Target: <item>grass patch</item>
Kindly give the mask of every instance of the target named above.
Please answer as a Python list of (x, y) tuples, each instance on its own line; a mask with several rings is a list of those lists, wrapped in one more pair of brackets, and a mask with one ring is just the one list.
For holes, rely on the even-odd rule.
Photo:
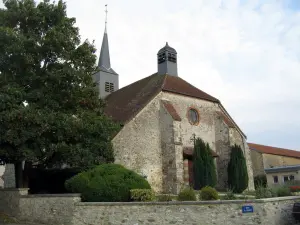
[(18, 223), (17, 219), (14, 218), (7, 215), (7, 214), (0, 212), (0, 223), (13, 223), (17, 224)]

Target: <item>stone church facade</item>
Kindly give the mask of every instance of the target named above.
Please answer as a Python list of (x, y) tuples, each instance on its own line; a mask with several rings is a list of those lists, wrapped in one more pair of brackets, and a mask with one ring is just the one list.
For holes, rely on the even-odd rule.
[[(192, 163), (193, 144), (192, 136), (199, 137), (209, 144), (212, 149), (216, 164), (218, 181), (217, 188), (222, 189), (227, 189), (227, 168), (230, 158), (230, 146), (237, 144), (242, 148), (246, 159), (249, 178), (248, 190), (254, 190), (252, 164), (249, 148), (247, 144), (245, 135), (224, 108), (219, 100), (195, 87), (178, 76), (177, 67), (177, 51), (167, 44), (157, 53), (157, 69), (156, 73), (120, 89), (104, 89), (106, 83), (112, 83), (113, 87), (118, 87), (118, 80), (115, 73), (110, 64), (107, 34), (105, 29), (99, 62), (100, 71), (94, 77), (99, 89), (100, 97), (104, 99), (106, 103), (105, 113), (114, 120), (122, 124), (122, 128), (113, 140), (115, 156), (115, 162), (144, 175), (155, 191), (163, 193), (178, 193), (183, 186), (193, 182)], [(107, 71), (113, 71), (110, 77)]]

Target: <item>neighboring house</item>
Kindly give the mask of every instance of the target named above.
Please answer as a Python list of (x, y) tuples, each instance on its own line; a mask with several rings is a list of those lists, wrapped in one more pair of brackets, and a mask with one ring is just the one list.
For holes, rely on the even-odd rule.
[(289, 180), (298, 179), (298, 168), (300, 165), (300, 152), (293, 150), (280, 148), (269, 146), (256, 144), (252, 143), (248, 143), (248, 145), (251, 150), (251, 155), (253, 166), (253, 173), (254, 177), (258, 175), (262, 175), (267, 174), (268, 185), (277, 184), (282, 184), (285, 180), (285, 182)]
[(254, 189), (250, 151), (246, 141), (246, 136), (230, 116), (218, 99), (200, 90), (178, 76), (177, 67), (177, 51), (167, 44), (157, 53), (157, 72), (150, 76), (146, 77), (118, 90), (118, 75), (111, 69), (108, 45), (107, 32), (105, 31), (100, 55), (99, 64), (100, 72), (93, 76), (99, 89), (100, 97), (104, 99), (106, 103), (105, 113), (123, 126), (119, 133), (114, 137), (113, 142), (116, 162), (121, 164), (145, 176), (155, 191), (162, 192), (178, 193), (183, 186), (193, 182), (192, 160), (193, 148), (193, 135), (201, 138), (211, 146), (217, 169), (218, 181), (217, 187), (221, 189), (227, 189), (227, 168), (230, 158), (230, 146), (236, 144), (240, 145), (246, 158), (249, 177), (249, 190)]
[(300, 181), (300, 165), (295, 165), (291, 166), (280, 166), (271, 168), (267, 168), (265, 169), (267, 180), (268, 186), (279, 185), (281, 185), (291, 181)]

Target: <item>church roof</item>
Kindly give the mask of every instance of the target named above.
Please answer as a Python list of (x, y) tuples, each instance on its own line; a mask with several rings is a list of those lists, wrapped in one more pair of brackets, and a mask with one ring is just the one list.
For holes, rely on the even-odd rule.
[(217, 103), (221, 102), (219, 100), (195, 87), (179, 77), (172, 76), (168, 75), (162, 75), (154, 74), (131, 84), (116, 91), (107, 96), (106, 101), (105, 113), (110, 116), (116, 121), (123, 123), (127, 122), (131, 119), (155, 97), (159, 93), (162, 91), (188, 96), (213, 102)]
[(260, 152), (260, 153), (276, 155), (290, 157), (296, 158), (300, 158), (300, 152), (295, 150), (281, 148), (269, 146), (252, 143), (247, 143), (250, 149), (256, 151)]

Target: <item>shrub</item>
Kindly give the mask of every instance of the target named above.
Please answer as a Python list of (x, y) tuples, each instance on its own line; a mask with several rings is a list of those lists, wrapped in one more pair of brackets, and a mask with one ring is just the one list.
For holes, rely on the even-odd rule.
[(186, 188), (184, 189), (179, 193), (177, 198), (179, 202), (180, 201), (196, 201), (196, 195), (193, 189), (189, 188)]
[(131, 199), (134, 201), (141, 201), (143, 202), (154, 201), (155, 197), (155, 194), (153, 190), (151, 189), (132, 189), (131, 191), (130, 189)]
[(245, 157), (244, 158), (243, 152), (240, 146), (236, 145), (235, 145), (231, 147), (231, 149), (230, 162), (229, 162), (227, 170), (228, 174), (228, 183), (229, 187), (233, 190), (234, 193), (242, 193), (248, 186), (248, 179), (249, 181)]
[(168, 195), (159, 195), (158, 197), (157, 195), (157, 200), (161, 202), (173, 201), (172, 200), (172, 196)]
[(198, 190), (205, 186), (210, 186), (214, 187), (216, 184), (217, 178), (215, 165), (214, 160), (212, 155), (212, 151), (208, 143), (205, 143), (201, 138), (197, 138), (194, 142), (193, 164), (194, 180), (194, 187), (197, 191)]
[(258, 199), (265, 198), (267, 198), (276, 197), (273, 195), (277, 194), (273, 192), (272, 194), (272, 191), (268, 188), (267, 188), (259, 186), (259, 188), (258, 186), (255, 192), (255, 197)]
[(266, 175), (258, 175), (254, 177), (254, 181), (255, 189), (258, 187), (267, 187), (267, 180)]
[(232, 190), (231, 190), (227, 191), (227, 192), (223, 199), (226, 200), (234, 200), (238, 198), (234, 195), (234, 194)]
[(201, 201), (202, 200), (215, 200), (219, 199), (219, 196), (217, 191), (214, 188), (207, 186), (203, 188), (202, 187), (200, 194)]
[(273, 188), (277, 194), (278, 197), (289, 196), (291, 196), (291, 191), (289, 187), (285, 186), (279, 186), (281, 187), (277, 187)]
[(81, 173), (77, 175), (66, 181), (66, 189), (74, 193), (81, 193), (83, 201), (94, 202), (98, 201), (103, 202), (130, 201), (130, 190), (135, 189), (151, 189), (150, 185), (143, 177), (132, 171), (127, 169), (121, 165), (115, 164), (102, 164), (90, 170)]

